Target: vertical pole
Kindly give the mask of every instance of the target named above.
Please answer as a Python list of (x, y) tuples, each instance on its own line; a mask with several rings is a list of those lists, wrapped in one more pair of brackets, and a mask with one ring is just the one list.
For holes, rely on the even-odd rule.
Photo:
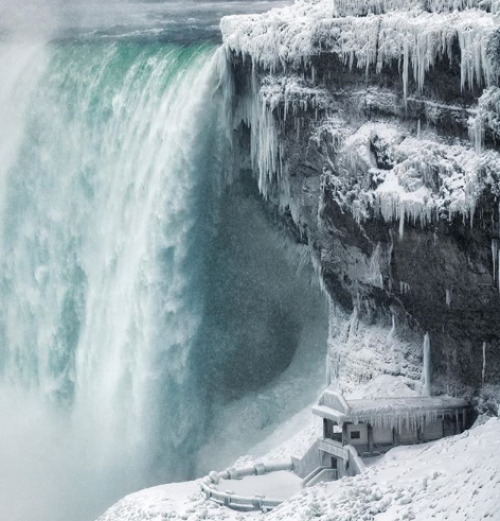
[(393, 432), (393, 446), (395, 447), (399, 445), (399, 435), (395, 427), (394, 426), (392, 430)]
[(349, 443), (347, 429), (347, 424), (343, 423), (342, 426), (342, 444), (345, 445)]

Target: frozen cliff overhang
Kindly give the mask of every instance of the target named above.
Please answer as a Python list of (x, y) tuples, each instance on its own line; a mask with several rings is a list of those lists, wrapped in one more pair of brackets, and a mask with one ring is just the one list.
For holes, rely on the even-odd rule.
[[(222, 20), (222, 29), (226, 50), (237, 60), (251, 65), (254, 98), (260, 95), (259, 106), (252, 108), (254, 125), (250, 122), (249, 110), (243, 118), (254, 128), (256, 122), (260, 127), (259, 134), (254, 134), (253, 144), (260, 138), (260, 150), (253, 146), (254, 165), (259, 165), (261, 191), (267, 194), (264, 177), (271, 178), (280, 166), (276, 133), (271, 124), (263, 124), (262, 120), (283, 107), (282, 119), (285, 123), (291, 108), (296, 118), (298, 110), (305, 112), (314, 108), (316, 120), (326, 120), (325, 115), (340, 114), (344, 122), (349, 107), (359, 116), (371, 119), (374, 113), (418, 122), (419, 127), (424, 122), (448, 134), (446, 127), (453, 126), (452, 132), (465, 140), (449, 154), (437, 145), (427, 150), (428, 143), (410, 143), (421, 149), (421, 158), (415, 154), (397, 170), (412, 168), (408, 164), (426, 169), (419, 177), (429, 180), (429, 170), (457, 171), (460, 179), (446, 180), (454, 175), (438, 174), (433, 183), (438, 193), (436, 197), (425, 189), (409, 197), (392, 197), (392, 210), (387, 209), (387, 196), (382, 196), (385, 216), (405, 213), (405, 199), (411, 199), (421, 215), (436, 212), (449, 216), (474, 213), (477, 199), (486, 184), (492, 185), (489, 173), (495, 171), (497, 158), (492, 154), (482, 154), (483, 142), (494, 143), (498, 136), (499, 91), (497, 87), (498, 73), (500, 23), (491, 5), (472, 1), (360, 1), (300, 0), (293, 5), (261, 15), (227, 17)], [(476, 156), (469, 149), (468, 135), (473, 138)], [(449, 196), (460, 184), (465, 193)], [(389, 191), (390, 179), (378, 193)], [(358, 150), (347, 152), (352, 157)], [(359, 135), (349, 141), (356, 143)], [(403, 146), (398, 149), (404, 157)], [(431, 160), (428, 166), (425, 155)]]
[(308, 1), (303, 0), (287, 8), (274, 10), (267, 14), (243, 17), (234, 16), (223, 19), (222, 28), (225, 44), (237, 54), (250, 57), (255, 65), (271, 71), (301, 68), (305, 65), (314, 66), (313, 58), (326, 53), (338, 56), (339, 60), (351, 69), (355, 68), (365, 71), (378, 73), (397, 62), (403, 82), (405, 100), (408, 94), (410, 74), (420, 93), (423, 89), (427, 75), (439, 60), (460, 61), (460, 84), (462, 89), (494, 83), (498, 74), (498, 59), (496, 55), (499, 25), (495, 15), (478, 9), (463, 9), (474, 2), (376, 1), (334, 2), (330, 0)]
[(232, 95), (232, 118), (239, 158), (252, 158), (239, 169), (253, 171), (263, 196), (300, 232), (301, 241), (309, 245), (323, 285), (333, 303), (330, 324), (330, 375), (348, 388), (384, 374), (400, 377), (418, 392), (422, 361), (422, 338), (427, 331), (431, 337), (433, 378), (435, 391), (481, 395), (484, 401), (497, 393), (500, 377), (499, 277), (500, 197), (498, 139), (500, 135), (499, 43), (500, 23), (496, 2), (417, 0), (301, 1), (262, 15), (224, 18), (222, 27), (227, 64), (225, 82)]

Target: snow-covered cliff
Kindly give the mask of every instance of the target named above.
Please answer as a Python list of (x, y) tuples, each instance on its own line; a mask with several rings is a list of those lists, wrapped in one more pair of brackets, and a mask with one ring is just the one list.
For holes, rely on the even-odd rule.
[(227, 17), (221, 22), (228, 65), (225, 82), (232, 99), (232, 115), (239, 158), (250, 156), (251, 166), (236, 165), (247, 176), (252, 169), (264, 197), (279, 208), (289, 224), (297, 228), (303, 242), (309, 244), (323, 284), (332, 301), (329, 338), (330, 379), (337, 379), (346, 390), (385, 374), (398, 377), (414, 390), (420, 387), (425, 332), (430, 336), (434, 392), (481, 397), (481, 403), (495, 410), (500, 388), (500, 276), (499, 272), (500, 160), (497, 144), (499, 129), (500, 23), (497, 2), (429, 0), (298, 0), (294, 5), (260, 15)]

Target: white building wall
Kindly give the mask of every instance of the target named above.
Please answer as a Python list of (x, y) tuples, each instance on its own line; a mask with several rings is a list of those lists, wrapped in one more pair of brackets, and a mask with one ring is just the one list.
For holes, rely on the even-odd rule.
[[(345, 442), (354, 446), (361, 445), (368, 445), (368, 428), (367, 424), (356, 424), (358, 425), (350, 424), (346, 424), (346, 438)], [(355, 432), (359, 432), (359, 438), (353, 438), (353, 433), (357, 433)]]

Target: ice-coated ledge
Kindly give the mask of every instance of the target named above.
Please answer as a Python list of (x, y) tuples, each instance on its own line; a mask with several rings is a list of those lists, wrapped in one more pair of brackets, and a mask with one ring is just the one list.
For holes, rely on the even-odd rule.
[[(496, 152), (481, 150), (485, 139), (491, 143), (500, 134), (498, 90), (500, 18), (492, 12), (492, 5), (472, 0), (356, 0), (297, 0), (293, 5), (258, 15), (226, 17), (221, 22), (227, 59), (239, 56), (244, 62), (251, 63), (258, 74), (252, 74), (252, 92), (237, 116), (251, 127), (251, 153), (261, 192), (266, 198), (275, 182), (284, 196), (282, 204), (289, 207), (296, 223), (300, 212), (291, 201), (283, 149), (284, 124), (277, 126), (275, 110), (282, 107), (281, 120), (306, 113), (311, 121), (322, 122), (322, 132), (331, 127), (332, 141), (342, 145), (338, 151), (336, 176), (350, 177), (360, 182), (354, 195), (349, 187), (340, 186), (339, 197), (344, 198), (359, 222), (376, 214), (388, 221), (399, 221), (401, 235), (406, 221), (426, 225), (438, 218), (452, 219), (459, 214), (472, 220), (480, 196), (488, 189), (496, 195), (500, 157)], [(337, 81), (316, 78), (314, 56), (336, 55), (347, 76), (350, 70), (360, 70), (375, 78), (388, 67), (402, 78), (387, 101), (386, 112), (404, 119), (409, 110), (433, 123), (433, 111), (438, 122), (443, 114), (470, 134), (472, 142), (443, 140), (434, 135), (407, 137), (407, 129), (396, 132), (392, 124), (362, 126), (350, 131), (344, 121), (337, 126), (329, 124), (329, 114), (340, 114), (340, 121), (349, 104), (341, 104), (340, 96), (356, 94)], [(456, 68), (448, 81), (457, 83), (439, 99), (428, 99), (424, 90), (435, 65), (443, 58)], [(392, 155), (391, 165), (378, 168), (370, 151), (374, 141), (385, 142), (390, 132), (398, 137), (383, 144)], [(487, 87), (476, 109), (469, 97), (460, 107), (454, 96), (469, 90), (477, 96), (481, 87)], [(374, 86), (376, 103), (383, 102), (387, 90), (382, 81), (382, 87)], [(295, 118), (298, 136), (300, 132), (300, 118)], [(336, 66), (334, 73), (341, 76), (343, 72)], [(343, 16), (348, 11), (359, 16)], [(331, 66), (331, 62), (324, 62), (322, 68)], [(363, 109), (360, 99), (358, 111)]]
[[(404, 3), (400, 0), (373, 1), (369, 0), (355, 2), (323, 0), (298, 0), (295, 4), (259, 15), (225, 17), (220, 24), (225, 45), (233, 52), (244, 57), (250, 57), (254, 64), (269, 71), (300, 69), (313, 57), (325, 53), (336, 54), (347, 67), (380, 73), (386, 66), (398, 65), (403, 81), (405, 99), (408, 94), (408, 83), (411, 74), (420, 91), (423, 87), (429, 71), (441, 57), (453, 60), (458, 48), (461, 71), (461, 88), (472, 89), (475, 85), (494, 85), (497, 79), (496, 32), (500, 26), (498, 16), (479, 9), (457, 10), (443, 14), (444, 8), (424, 12), (418, 1)], [(340, 16), (345, 12), (363, 13), (361, 6), (369, 7), (369, 11), (386, 13), (366, 16)], [(430, 5), (450, 6), (459, 4), (462, 8), (474, 4), (474, 0), (457, 2), (440, 2), (436, 1)], [(411, 10), (393, 10), (409, 4), (415, 7)], [(371, 9), (371, 5), (380, 7)]]
[(488, 1), (478, 0), (333, 0), (335, 8), (335, 12), (337, 16), (365, 16), (371, 14), (381, 14), (393, 11), (425, 11), (435, 13), (447, 13), (469, 9), (481, 9), (494, 13), (498, 12), (498, 2), (489, 0)]
[(325, 124), (320, 131), (332, 133), (339, 145), (334, 177), (344, 179), (345, 183), (337, 183), (336, 197), (343, 206), (350, 208), (359, 223), (374, 215), (381, 215), (386, 222), (399, 221), (402, 236), (405, 221), (425, 225), (438, 219), (452, 219), (457, 215), (472, 221), (479, 198), (487, 191), (497, 193), (499, 184), (500, 156), (496, 151), (479, 152), (463, 143), (450, 144), (431, 134), (420, 137), (407, 135), (404, 128), (397, 125), (366, 123), (351, 133), (345, 128), (340, 129), (334, 125)]

